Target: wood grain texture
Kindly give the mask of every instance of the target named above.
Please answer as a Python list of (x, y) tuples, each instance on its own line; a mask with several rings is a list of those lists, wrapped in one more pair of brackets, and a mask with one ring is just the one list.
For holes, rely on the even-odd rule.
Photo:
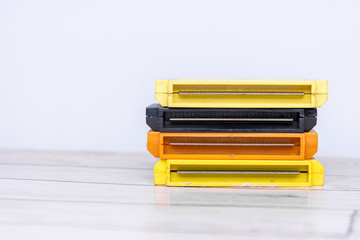
[(324, 187), (307, 189), (242, 189), (220, 188), (187, 188), (153, 187), (152, 165), (157, 161), (150, 154), (140, 153), (55, 152), (2, 150), (0, 154), (0, 235), (8, 239), (23, 239), (30, 234), (38, 239), (96, 239), (100, 238), (113, 239), (181, 239), (185, 238), (208, 239), (238, 239), (242, 237), (249, 239), (285, 239), (290, 238), (305, 239), (360, 239), (360, 234), (360, 159), (346, 159), (324, 158), (317, 159), (325, 166), (326, 174)]

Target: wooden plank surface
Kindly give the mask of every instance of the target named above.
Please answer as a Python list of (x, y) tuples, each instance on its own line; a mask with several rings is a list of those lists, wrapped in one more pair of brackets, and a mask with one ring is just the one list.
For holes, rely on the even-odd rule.
[(146, 153), (53, 152), (2, 150), (0, 154), (0, 236), (7, 236), (3, 239), (24, 239), (29, 233), (39, 239), (61, 239), (96, 239), (96, 236), (105, 236), (110, 239), (125, 237), (129, 239), (175, 239), (186, 238), (209, 239), (237, 239), (241, 236), (251, 239), (284, 239), (288, 238), (309, 239), (360, 239), (360, 220), (358, 212), (360, 208), (360, 159), (345, 159), (327, 158), (317, 159), (325, 166), (326, 174), (324, 187), (308, 189), (242, 189), (220, 188), (178, 188), (154, 187), (152, 169), (156, 160)]

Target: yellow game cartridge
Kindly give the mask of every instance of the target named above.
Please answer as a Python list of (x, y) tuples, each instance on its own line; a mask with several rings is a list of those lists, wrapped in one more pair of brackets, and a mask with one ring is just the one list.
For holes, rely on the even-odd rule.
[(155, 157), (162, 159), (196, 159), (215, 160), (219, 159), (228, 160), (240, 160), (244, 159), (251, 160), (299, 160), (310, 159), (317, 152), (318, 146), (318, 136), (315, 131), (300, 133), (186, 133), (172, 132), (174, 133), (148, 131), (147, 150)]
[(225, 187), (299, 187), (322, 186), (324, 179), (324, 168), (316, 159), (297, 161), (288, 160), (288, 161), (269, 160), (265, 161), (261, 160), (159, 160), (154, 167), (154, 181), (155, 185), (179, 186)]
[(156, 80), (155, 96), (157, 101), (164, 107), (183, 108), (314, 108), (319, 107), (326, 102), (328, 95), (328, 88), (327, 81), (286, 80), (190, 80)]

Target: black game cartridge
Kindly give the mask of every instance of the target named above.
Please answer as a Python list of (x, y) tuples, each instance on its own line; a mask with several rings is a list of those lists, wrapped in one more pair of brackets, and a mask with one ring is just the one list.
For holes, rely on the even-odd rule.
[(300, 109), (290, 108), (229, 108), (225, 109), (219, 108), (171, 108), (163, 107), (159, 104), (152, 104), (146, 108), (146, 121), (148, 126), (154, 131), (167, 132), (268, 132), (295, 133), (308, 132), (316, 125), (317, 117), (317, 108), (311, 108)]

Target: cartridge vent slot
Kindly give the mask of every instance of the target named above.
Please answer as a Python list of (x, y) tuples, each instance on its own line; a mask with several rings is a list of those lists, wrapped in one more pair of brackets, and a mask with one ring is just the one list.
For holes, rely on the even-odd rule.
[(294, 137), (283, 137), (281, 138), (271, 137), (201, 137), (164, 137), (163, 142), (163, 148), (164, 154), (169, 154), (198, 155), (203, 154), (226, 155), (300, 155), (300, 138)]
[(241, 182), (263, 183), (276, 184), (276, 182), (301, 182), (305, 183), (309, 182), (309, 167), (306, 165), (243, 165), (211, 165), (201, 164), (197, 165), (187, 164), (170, 164), (170, 181), (173, 182), (235, 182), (243, 183)]
[(164, 127), (173, 128), (193, 128), (200, 129), (204, 128), (209, 129), (234, 129), (238, 130), (245, 129), (262, 129), (268, 131), (275, 128), (278, 129), (300, 129), (300, 112), (261, 112), (251, 111), (247, 112), (227, 111), (207, 111), (209, 110), (195, 111), (190, 110), (184, 111), (180, 111), (168, 113), (164, 113), (164, 121), (163, 123)]
[(230, 98), (232, 103), (243, 103), (262, 104), (267, 101), (271, 102), (273, 104), (282, 103), (286, 100), (290, 104), (298, 104), (311, 103), (311, 85), (253, 85), (249, 84), (243, 85), (215, 84), (217, 85), (195, 84), (188, 85), (184, 84), (179, 84), (173, 83), (173, 103), (181, 102), (182, 103), (193, 103), (201, 99), (202, 102), (219, 104), (228, 102)]

